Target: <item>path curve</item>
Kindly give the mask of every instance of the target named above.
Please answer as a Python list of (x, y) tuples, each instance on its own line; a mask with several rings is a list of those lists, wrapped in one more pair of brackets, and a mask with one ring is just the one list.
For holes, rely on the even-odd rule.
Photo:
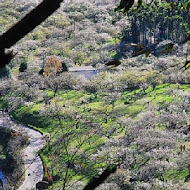
[(22, 133), (28, 136), (30, 141), (28, 146), (24, 149), (22, 151), (22, 156), (25, 168), (25, 179), (22, 184), (18, 189), (19, 190), (29, 190), (34, 189), (37, 182), (42, 181), (43, 175), (44, 173), (43, 168), (43, 164), (41, 159), (37, 154), (38, 151), (42, 149), (45, 145), (45, 141), (42, 134), (26, 126), (17, 123), (11, 120), (10, 116), (6, 113), (0, 112), (0, 126), (2, 126), (6, 128), (12, 129), (17, 132), (22, 131)]

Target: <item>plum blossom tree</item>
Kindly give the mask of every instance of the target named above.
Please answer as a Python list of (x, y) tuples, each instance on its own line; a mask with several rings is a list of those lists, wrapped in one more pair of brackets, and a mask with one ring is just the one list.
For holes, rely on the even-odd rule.
[[(62, 190), (64, 190), (69, 187), (76, 186), (71, 181), (73, 175), (83, 175), (88, 171), (89, 175), (93, 176), (96, 172), (96, 169), (94, 167), (94, 163), (90, 161), (90, 157), (95, 150), (96, 143), (96, 139), (101, 135), (100, 131), (100, 127), (92, 121), (82, 117), (82, 115), (78, 114), (75, 110), (67, 109), (57, 104), (50, 106), (48, 110), (46, 109), (40, 114), (44, 114), (49, 117), (53, 118), (58, 121), (56, 127), (57, 131), (56, 132), (52, 137), (50, 142), (49, 151), (52, 150), (49, 159), (51, 163), (51, 167), (54, 173), (58, 175), (62, 176)], [(63, 120), (65, 122), (72, 123), (69, 125), (64, 125)], [(56, 133), (56, 136), (59, 138), (53, 138)], [(54, 171), (53, 168), (58, 168)], [(74, 120), (75, 124), (72, 122), (70, 122)], [(73, 145), (73, 139), (75, 140)]]
[[(130, 177), (126, 180), (124, 184), (127, 184), (138, 189), (141, 187), (149, 187), (153, 188), (155, 185), (155, 181), (159, 180), (160, 182), (165, 181), (164, 173), (170, 169), (175, 168), (181, 165), (182, 168), (189, 161), (185, 158), (188, 158), (187, 154), (184, 153), (184, 161), (181, 160), (179, 154), (175, 149), (181, 145), (177, 144), (179, 139), (184, 139), (185, 135), (178, 134), (176, 131), (170, 128), (162, 130), (157, 127), (159, 121), (157, 119), (159, 116), (150, 112), (148, 112), (141, 115), (138, 121), (133, 121), (126, 123), (122, 117), (121, 121), (121, 125), (126, 125), (125, 129), (126, 131), (125, 135), (117, 140), (111, 139), (105, 143), (104, 149), (98, 150), (96, 155), (92, 158), (105, 158), (109, 164), (112, 163), (119, 164), (119, 168), (125, 173), (126, 171)], [(173, 157), (177, 160), (172, 161)], [(183, 164), (178, 163), (180, 160)], [(159, 183), (155, 186), (159, 187)], [(115, 180), (110, 181), (115, 183)], [(166, 181), (167, 186), (170, 186)], [(123, 186), (119, 186), (120, 188)]]

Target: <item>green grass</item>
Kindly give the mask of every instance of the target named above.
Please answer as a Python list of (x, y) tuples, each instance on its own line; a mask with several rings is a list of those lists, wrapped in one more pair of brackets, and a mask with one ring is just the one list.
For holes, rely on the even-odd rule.
[(92, 102), (94, 103), (89, 103), (88, 106), (89, 108), (96, 109), (103, 107), (103, 102)]
[(120, 42), (120, 39), (116, 38), (113, 38), (109, 40), (106, 42), (109, 44), (115, 44)]
[(180, 89), (182, 90), (186, 90), (186, 91), (190, 92), (190, 85), (180, 85)]
[(74, 100), (72, 101), (76, 100), (75, 101), (82, 97), (86, 98), (89, 96), (85, 93), (80, 91), (68, 90), (70, 91), (61, 91), (57, 94), (60, 96), (64, 99), (69, 100)]
[(112, 57), (116, 56), (117, 54), (117, 52), (111, 52), (110, 55)]
[(32, 113), (40, 111), (40, 108), (44, 106), (45, 105), (41, 103), (37, 103), (33, 105), (32, 105), (30, 109), (31, 114)]
[[(187, 178), (190, 174), (190, 170), (189, 172), (188, 167), (187, 165), (186, 168), (178, 169), (179, 170), (175, 169), (171, 169), (165, 173), (165, 176), (164, 174), (165, 179), (170, 180), (174, 180), (172, 181), (178, 182), (179, 180), (183, 180)], [(187, 182), (190, 182), (190, 179), (187, 179)]]
[(141, 112), (143, 110), (143, 106), (141, 105), (132, 105), (134, 106), (130, 106), (126, 108), (126, 114), (128, 114), (132, 116), (134, 116)]
[(50, 126), (54, 124), (54, 121), (49, 118), (44, 117), (39, 115), (39, 105), (33, 105), (31, 106), (22, 106), (12, 112), (11, 114), (13, 118), (14, 119), (18, 121), (26, 124), (31, 125), (40, 129), (44, 132), (50, 132), (51, 130)]

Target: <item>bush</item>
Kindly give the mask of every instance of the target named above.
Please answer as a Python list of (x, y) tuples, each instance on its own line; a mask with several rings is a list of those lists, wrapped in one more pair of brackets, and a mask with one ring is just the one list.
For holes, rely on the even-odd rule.
[(64, 72), (68, 71), (68, 69), (67, 65), (63, 62), (62, 63), (62, 72)]
[(5, 66), (4, 68), (0, 69), (0, 78), (10, 78), (11, 76), (11, 72), (9, 67)]
[(44, 71), (44, 69), (42, 69), (39, 71), (39, 75), (43, 75)]
[(23, 59), (22, 57), (21, 63), (19, 69), (20, 72), (25, 72), (23, 71), (27, 70), (28, 66), (28, 61), (26, 57), (24, 57)]
[(27, 63), (21, 63), (20, 66), (19, 70), (20, 72), (24, 72), (28, 67)]

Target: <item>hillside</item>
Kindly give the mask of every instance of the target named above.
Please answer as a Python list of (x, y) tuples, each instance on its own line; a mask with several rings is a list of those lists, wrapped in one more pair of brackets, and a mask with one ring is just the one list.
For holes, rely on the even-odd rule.
[[(158, 8), (145, 7), (145, 11), (135, 13), (133, 9), (126, 15), (114, 11), (117, 1), (89, 1), (65, 2), (58, 10), (39, 26), (20, 41), (12, 48), (17, 54), (8, 66), (0, 71), (0, 110), (8, 112), (14, 120), (41, 132), (46, 140), (46, 147), (39, 152), (45, 168), (44, 179), (48, 181), (50, 190), (64, 189), (82, 190), (91, 179), (104, 171), (110, 166), (117, 166), (117, 171), (96, 189), (101, 190), (123, 190), (127, 189), (134, 190), (151, 190), (155, 189), (166, 190), (190, 190), (190, 171), (189, 167), (190, 161), (190, 138), (189, 134), (190, 94), (190, 76), (189, 69), (183, 65), (188, 61), (188, 43), (179, 44), (190, 28), (188, 21), (190, 17), (186, 10), (181, 10), (177, 3), (174, 10), (170, 10), (171, 6), (163, 2)], [(32, 9), (39, 2), (15, 0), (14, 4), (10, 1), (0, 1), (0, 33), (4, 32)], [(93, 66), (98, 74), (90, 80), (81, 75), (77, 75), (67, 71), (69, 67), (79, 67), (82, 66)], [(137, 44), (151, 48), (150, 54), (145, 55), (138, 52)], [(117, 67), (105, 65), (113, 60), (120, 61)], [(171, 52), (167, 45), (172, 43)], [(166, 17), (168, 12), (173, 15)], [(10, 180), (8, 185), (15, 182)], [(174, 29), (177, 24), (178, 30)], [(4, 145), (0, 140), (0, 145)]]
[[(11, 113), (14, 119), (34, 127), (46, 133), (50, 134), (51, 139), (46, 147), (41, 153), (44, 163), (48, 165), (49, 171), (53, 171), (55, 176), (64, 176), (66, 171), (61, 163), (67, 163), (67, 159), (72, 158), (73, 168), (69, 168), (68, 185), (72, 185), (78, 179), (80, 179), (80, 187), (78, 183), (74, 185), (73, 189), (81, 189), (85, 182), (98, 172), (105, 168), (110, 163), (118, 162), (122, 157), (123, 161), (117, 173), (112, 176), (112, 180), (105, 183), (101, 189), (112, 186), (116, 189), (119, 189), (120, 185), (134, 187), (129, 181), (133, 178), (142, 183), (138, 183), (139, 188), (145, 186), (149, 186), (162, 176), (166, 180), (165, 184), (160, 183), (160, 187), (164, 185), (169, 189), (174, 185), (177, 186), (180, 180), (180, 186), (184, 183), (183, 188), (189, 187), (188, 182), (189, 170), (188, 172), (189, 142), (188, 127), (189, 123), (188, 116), (189, 109), (187, 107), (190, 89), (189, 85), (166, 85), (157, 86), (154, 90), (150, 88), (143, 92), (142, 90), (126, 91), (112, 99), (112, 104), (104, 98), (103, 93), (94, 99), (94, 95), (79, 91), (60, 91), (55, 98), (52, 96), (53, 92), (48, 90), (48, 94), (51, 98), (51, 102), (50, 106), (44, 104), (42, 96), (36, 103), (29, 105), (24, 105), (16, 109)], [(54, 182), (53, 187), (61, 186), (62, 181)], [(180, 151), (180, 145), (186, 145), (186, 151)], [(125, 176), (124, 181), (114, 181), (115, 177), (119, 180)], [(92, 102), (88, 97), (93, 97)], [(68, 139), (65, 143), (64, 138)], [(7, 101), (4, 100), (6, 106)], [(66, 143), (66, 147), (62, 145)], [(68, 147), (69, 152), (66, 152)]]

